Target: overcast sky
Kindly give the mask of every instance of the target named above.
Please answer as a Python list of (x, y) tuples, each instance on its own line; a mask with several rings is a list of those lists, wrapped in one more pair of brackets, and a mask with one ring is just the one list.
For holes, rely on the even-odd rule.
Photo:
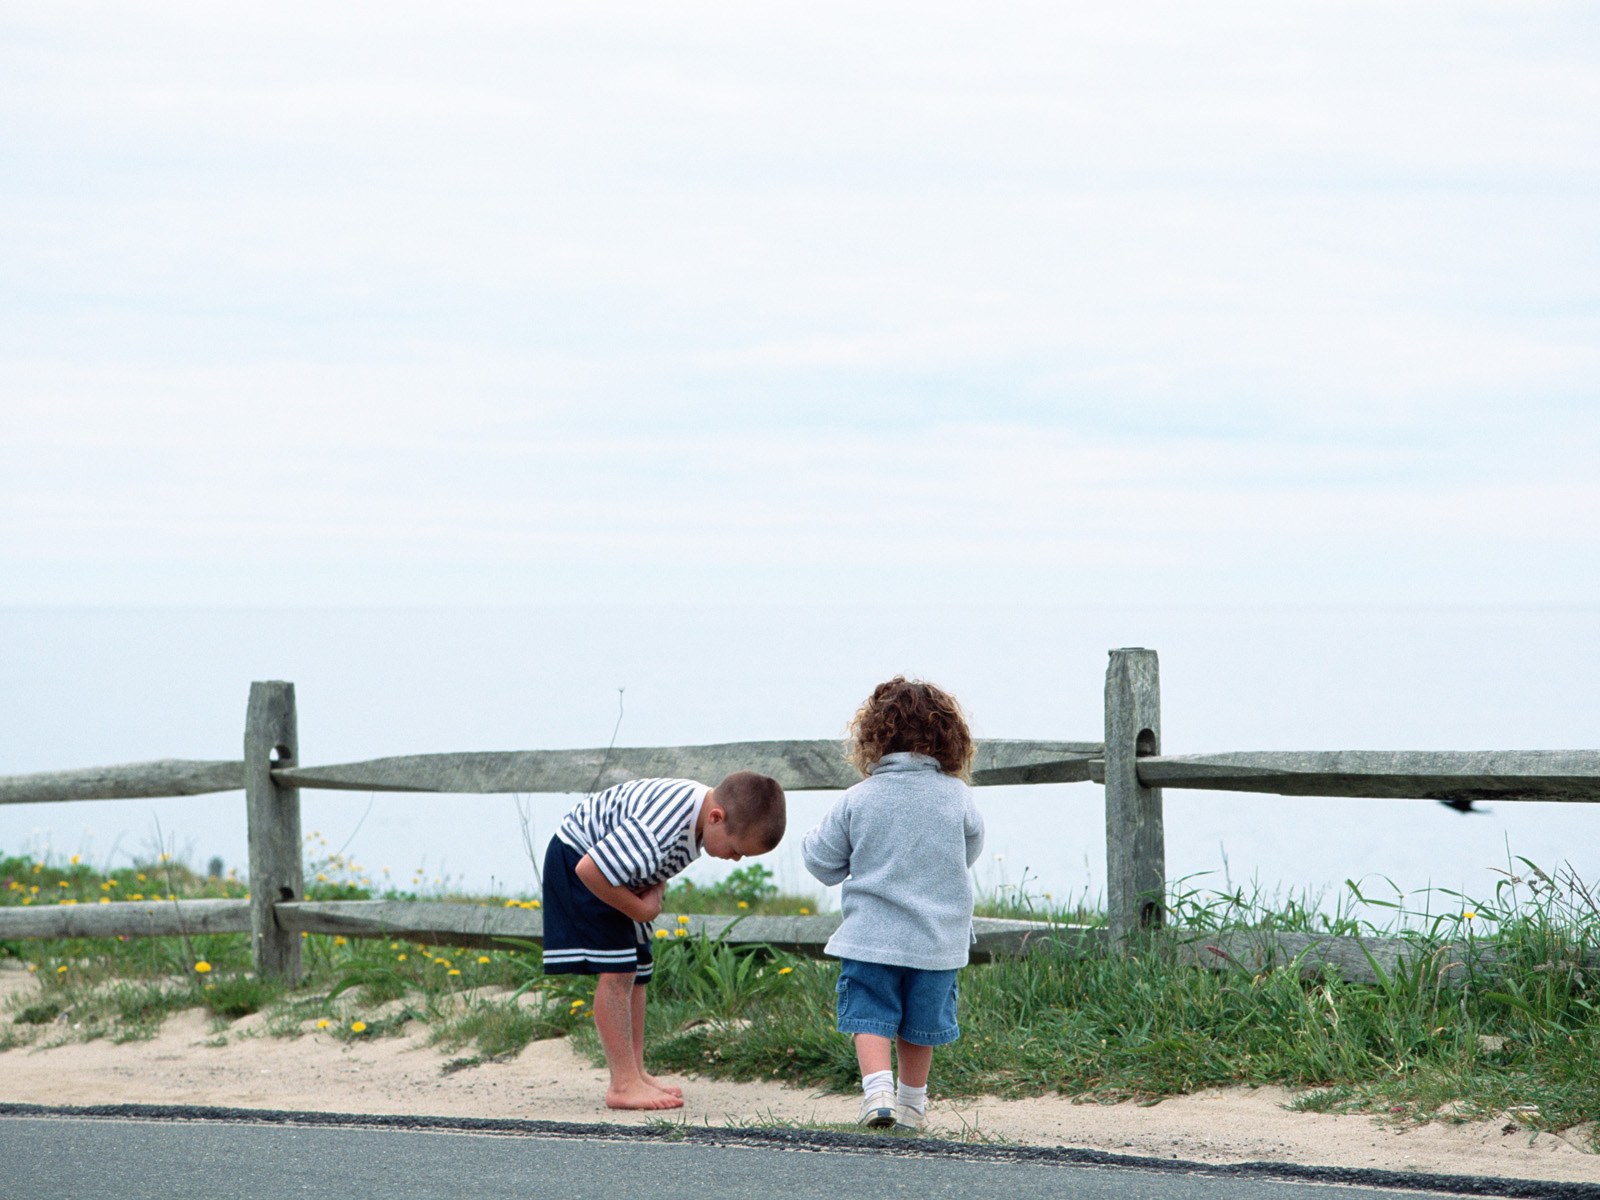
[(1600, 16), (1583, 4), (602, 4), (78, 4), (55, 0), (0, 8), (0, 603), (584, 601), (623, 583), (632, 599), (1186, 600), (1593, 602), (1600, 569)]

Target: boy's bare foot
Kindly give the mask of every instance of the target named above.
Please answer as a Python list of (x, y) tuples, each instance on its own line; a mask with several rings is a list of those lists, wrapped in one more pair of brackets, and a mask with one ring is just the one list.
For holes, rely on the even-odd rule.
[(681, 1087), (666, 1082), (652, 1075), (646, 1073), (641, 1076), (645, 1083), (671, 1096), (681, 1099), (683, 1094)]
[(681, 1096), (675, 1096), (642, 1081), (636, 1085), (624, 1088), (609, 1088), (606, 1094), (606, 1106), (617, 1109), (646, 1110), (668, 1109), (682, 1107), (683, 1103)]

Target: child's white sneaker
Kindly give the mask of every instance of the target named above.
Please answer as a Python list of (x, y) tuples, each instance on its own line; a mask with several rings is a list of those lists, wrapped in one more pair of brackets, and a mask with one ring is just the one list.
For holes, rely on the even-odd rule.
[(858, 1113), (857, 1124), (873, 1128), (888, 1128), (896, 1124), (896, 1101), (894, 1092), (888, 1089), (874, 1091), (864, 1096)]
[(897, 1127), (913, 1131), (920, 1131), (924, 1126), (926, 1119), (925, 1112), (907, 1104), (902, 1103), (897, 1105), (895, 1116)]

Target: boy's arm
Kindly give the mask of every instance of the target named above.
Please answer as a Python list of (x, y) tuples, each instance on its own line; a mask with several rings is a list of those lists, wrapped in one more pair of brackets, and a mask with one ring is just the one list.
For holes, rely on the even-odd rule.
[(974, 865), (981, 852), (984, 841), (984, 821), (972, 801), (969, 793), (966, 802), (964, 829), (966, 848), (966, 861), (969, 868)]
[(576, 865), (575, 874), (596, 897), (636, 921), (651, 922), (661, 913), (664, 884), (647, 889), (642, 896), (626, 888), (610, 884), (589, 855), (585, 854)]
[(824, 885), (831, 886), (843, 882), (849, 875), (851, 843), (846, 815), (846, 802), (841, 799), (825, 817), (819, 826), (806, 834), (802, 843), (802, 857), (807, 870)]

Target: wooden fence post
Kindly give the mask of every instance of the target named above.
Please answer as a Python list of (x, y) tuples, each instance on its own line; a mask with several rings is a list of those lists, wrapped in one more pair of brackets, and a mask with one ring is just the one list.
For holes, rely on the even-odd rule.
[(1140, 648), (1112, 649), (1105, 684), (1105, 797), (1108, 923), (1112, 948), (1122, 948), (1137, 931), (1162, 925), (1165, 888), (1165, 865), (1162, 793), (1159, 789), (1140, 786), (1135, 759), (1160, 753), (1160, 710), (1158, 661), (1156, 651)]
[(244, 759), (249, 857), (250, 904), (254, 968), (258, 978), (270, 978), (294, 985), (301, 976), (300, 936), (281, 927), (273, 912), (277, 902), (304, 900), (299, 789), (277, 785), (270, 773), (274, 767), (295, 766), (298, 760), (297, 717), (293, 683), (268, 681), (251, 683), (244, 740)]

